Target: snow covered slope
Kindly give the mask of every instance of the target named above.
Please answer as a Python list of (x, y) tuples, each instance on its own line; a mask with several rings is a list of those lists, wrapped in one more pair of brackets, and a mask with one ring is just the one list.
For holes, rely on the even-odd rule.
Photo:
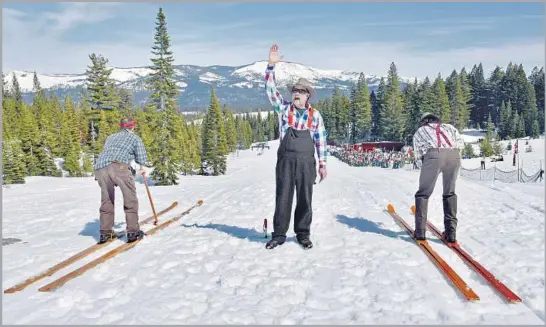
[[(312, 235), (316, 247), (306, 252), (295, 243), (291, 224), (286, 244), (274, 250), (266, 250), (262, 229), (263, 218), (268, 218), (271, 233), (274, 202), (274, 170), (277, 142), (268, 142), (273, 147), (260, 156), (254, 151), (241, 151), (239, 157), (229, 157), (228, 175), (218, 177), (182, 176), (179, 186), (150, 188), (157, 210), (177, 200), (180, 206), (161, 221), (181, 212), (201, 198), (205, 203), (177, 223), (144, 240), (135, 247), (78, 277), (53, 293), (38, 293), (37, 289), (107, 251), (110, 247), (18, 293), (3, 295), (3, 324), (364, 324), (544, 324), (544, 186), (494, 183), (477, 183), (463, 179), (458, 182), (459, 210), (459, 239), (463, 247), (498, 278), (524, 300), (519, 304), (507, 304), (451, 251), (431, 235), (431, 245), (482, 298), (478, 303), (466, 303), (432, 263), (383, 210), (391, 201), (411, 226), (413, 222), (408, 212), (417, 186), (418, 173), (369, 167), (350, 167), (330, 157), (328, 179), (315, 187)], [(97, 239), (100, 192), (94, 179), (29, 178), (27, 184), (3, 189), (3, 237), (19, 238), (24, 241), (3, 247), (3, 290), (95, 243)], [(430, 220), (442, 228), (441, 178), (430, 202)], [(149, 216), (151, 211), (144, 186), (137, 183), (141, 216)], [(116, 212), (116, 229), (124, 229), (121, 193), (117, 189)]]

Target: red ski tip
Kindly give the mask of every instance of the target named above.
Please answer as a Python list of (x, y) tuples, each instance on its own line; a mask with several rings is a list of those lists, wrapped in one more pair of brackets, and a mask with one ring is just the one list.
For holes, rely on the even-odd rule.
[(394, 206), (392, 204), (388, 204), (387, 209), (388, 212), (390, 213), (394, 213), (395, 211)]

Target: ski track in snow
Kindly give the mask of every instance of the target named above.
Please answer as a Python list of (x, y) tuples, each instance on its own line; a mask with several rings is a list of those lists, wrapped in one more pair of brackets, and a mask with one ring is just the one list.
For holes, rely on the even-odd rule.
[[(367, 167), (350, 167), (330, 156), (328, 179), (315, 187), (313, 203), (314, 214), (311, 232), (315, 247), (305, 252), (295, 241), (291, 223), (286, 244), (273, 250), (266, 250), (262, 227), (263, 219), (268, 218), (268, 233), (272, 231), (275, 187), (274, 170), (277, 142), (270, 142), (271, 149), (258, 156), (255, 151), (241, 151), (239, 157), (228, 157), (228, 175), (216, 177), (182, 176), (178, 186), (150, 188), (157, 212), (178, 200), (179, 206), (159, 219), (164, 221), (203, 199), (205, 203), (177, 222), (140, 242), (136, 247), (105, 262), (50, 293), (37, 292), (38, 288), (105, 253), (123, 242), (119, 241), (18, 293), (3, 295), (3, 322), (9, 324), (414, 324), (544, 324), (544, 189), (542, 185), (523, 193), (511, 190), (521, 185), (482, 183), (459, 179), (457, 191), (459, 198), (459, 242), (470, 254), (524, 300), (522, 304), (508, 304), (457, 256), (429, 233), (431, 245), (480, 296), (480, 303), (468, 303), (392, 218), (383, 211), (392, 202), (402, 217), (413, 227), (413, 217), (408, 213), (417, 185), (418, 173)], [(3, 247), (3, 290), (95, 243), (98, 232), (99, 188), (93, 179), (31, 178), (27, 184), (3, 189), (4, 210), (3, 237), (18, 237), (29, 244), (18, 243)], [(442, 229), (441, 175), (429, 204), (429, 220)], [(151, 216), (151, 210), (144, 186), (137, 183), (141, 218)], [(116, 204), (116, 230), (125, 228), (121, 193), (118, 189)]]

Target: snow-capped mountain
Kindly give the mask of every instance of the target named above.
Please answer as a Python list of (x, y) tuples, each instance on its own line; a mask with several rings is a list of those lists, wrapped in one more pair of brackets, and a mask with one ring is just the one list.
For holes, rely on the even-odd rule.
[[(221, 104), (226, 104), (235, 109), (242, 109), (270, 106), (264, 92), (264, 73), (267, 64), (266, 60), (238, 67), (222, 66), (210, 66), (206, 67), (191, 65), (175, 65), (175, 78), (181, 92), (180, 103), (182, 110), (202, 109), (208, 106), (210, 99), (210, 91), (213, 86)], [(356, 72), (336, 70), (325, 70), (289, 62), (280, 62), (276, 68), (276, 78), (280, 91), (287, 96), (286, 85), (304, 77), (314, 84), (317, 90), (317, 96), (315, 100), (331, 96), (335, 85), (346, 91), (350, 86), (357, 81), (360, 72)], [(37, 72), (41, 87), (60, 96), (70, 95), (77, 101), (81, 89), (85, 87), (86, 74), (41, 74)], [(142, 103), (150, 93), (145, 90), (144, 81), (151, 71), (148, 67), (120, 68), (114, 67), (111, 76), (119, 86), (133, 91), (135, 103)], [(33, 80), (33, 72), (23, 71), (14, 71), (6, 73), (4, 79), (10, 87), (14, 74), (17, 78), (26, 100), (32, 100)], [(366, 81), (371, 91), (377, 89), (381, 76), (366, 75)], [(402, 88), (412, 79), (406, 78), (401, 78)]]

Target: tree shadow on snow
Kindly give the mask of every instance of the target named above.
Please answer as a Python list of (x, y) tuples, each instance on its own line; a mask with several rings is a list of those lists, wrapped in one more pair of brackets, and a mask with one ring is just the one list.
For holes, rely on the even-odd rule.
[[(189, 225), (183, 224), (180, 226), (185, 227), (200, 228), (209, 229), (213, 229), (227, 234), (240, 239), (244, 239), (248, 240), (252, 242), (261, 243), (267, 243), (271, 238), (271, 233), (268, 232), (268, 238), (265, 238), (263, 232), (260, 232), (254, 229), (244, 228), (240, 227), (221, 224), (212, 224), (210, 223), (206, 225), (199, 225), (195, 224)], [(286, 237), (286, 243), (291, 241), (296, 242), (295, 237)]]
[[(85, 224), (84, 228), (80, 231), (79, 235), (86, 236), (91, 236), (98, 242), (100, 238), (100, 220), (98, 219), (93, 220), (95, 221), (90, 221)], [(114, 224), (114, 230), (118, 230), (119, 229), (124, 228), (124, 222), (119, 222)]]
[[(350, 227), (366, 233), (373, 233), (382, 235), (393, 238), (399, 238), (405, 241), (415, 244), (412, 238), (404, 231), (399, 232), (395, 232), (391, 230), (380, 228), (381, 224), (360, 217), (354, 218), (350, 218), (344, 215), (337, 215), (336, 218), (339, 222), (344, 224)], [(429, 238), (428, 241), (430, 242), (441, 243), (441, 241), (434, 239)]]

